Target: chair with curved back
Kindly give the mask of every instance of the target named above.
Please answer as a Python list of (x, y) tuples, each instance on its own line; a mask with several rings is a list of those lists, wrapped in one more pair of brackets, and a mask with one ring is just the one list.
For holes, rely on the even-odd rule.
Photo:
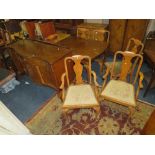
[(94, 40), (101, 41), (106, 41), (109, 45), (109, 40), (110, 32), (107, 30), (103, 29), (103, 30), (98, 29), (93, 31), (93, 36)]
[[(140, 88), (143, 88), (142, 82), (143, 78), (144, 78), (143, 73), (140, 72), (140, 69), (142, 65), (143, 59), (142, 55), (127, 51), (123, 52), (119, 51), (115, 53), (115, 54), (112, 66), (112, 69), (109, 67), (108, 67), (104, 76), (103, 77), (104, 81), (102, 89), (101, 96), (104, 99), (111, 100), (109, 101), (115, 102), (122, 105), (129, 107), (130, 111), (130, 114), (132, 114), (136, 105), (136, 100), (138, 96)], [(117, 61), (117, 58), (121, 56), (122, 57), (121, 70), (119, 76), (120, 77), (115, 77), (114, 69)], [(135, 75), (132, 76), (134, 77), (132, 81), (129, 80), (129, 71), (130, 69), (137, 59), (138, 57), (139, 61), (137, 61), (138, 68), (135, 68)], [(140, 77), (140, 79), (139, 79), (137, 91), (135, 93), (135, 86), (139, 75)], [(106, 85), (107, 78), (110, 73), (110, 80)], [(111, 73), (110, 70), (111, 69)]]
[[(96, 76), (95, 72), (91, 70), (91, 60), (89, 56), (73, 55), (75, 56), (70, 57), (66, 57), (64, 63), (65, 61), (65, 73), (61, 76), (62, 83), (60, 87), (60, 88), (62, 91), (62, 99), (64, 103), (63, 104), (63, 109), (65, 112), (69, 110), (69, 109), (84, 108), (92, 108), (96, 110), (97, 112), (100, 109), (98, 99), (98, 92), (97, 90), (98, 84), (96, 81)], [(83, 66), (82, 62), (83, 60), (89, 62), (87, 63), (90, 71), (88, 73), (89, 79), (88, 83), (85, 83), (82, 77), (83, 70)], [(68, 62), (73, 62), (73, 71), (75, 74), (75, 82), (74, 80), (72, 84), (70, 81), (68, 69)], [(67, 89), (65, 86), (65, 78), (67, 82)], [(92, 81), (92, 77), (93, 75), (93, 79)]]
[[(137, 54), (141, 54), (142, 56), (143, 52), (142, 54), (144, 46), (142, 42), (140, 40), (133, 38), (131, 38), (128, 42), (127, 46), (125, 50), (126, 51), (130, 51)], [(114, 70), (114, 71), (116, 75), (116, 77), (118, 73), (119, 75), (121, 63), (122, 62), (118, 61), (116, 62), (116, 66)], [(103, 68), (104, 65), (107, 67), (112, 65), (112, 62), (106, 62), (104, 63), (103, 61), (102, 66), (100, 70), (102, 74)], [(133, 69), (132, 69), (130, 71), (131, 73), (131, 77), (133, 73), (132, 72)], [(134, 64), (133, 68), (136, 66)], [(135, 63), (139, 60), (137, 59), (138, 60), (134, 63), (137, 64)]]
[(90, 30), (85, 28), (77, 28), (77, 37), (79, 38), (86, 39), (86, 40), (90, 39)]
[(144, 48), (144, 44), (139, 40), (134, 38), (131, 38), (128, 43), (126, 49), (126, 51), (131, 51), (137, 54), (142, 54), (143, 48)]

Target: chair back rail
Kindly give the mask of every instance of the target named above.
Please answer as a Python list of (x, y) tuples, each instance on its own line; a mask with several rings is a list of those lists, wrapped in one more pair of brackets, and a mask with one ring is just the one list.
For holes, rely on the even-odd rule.
[(77, 28), (77, 36), (78, 38), (87, 39), (87, 40), (90, 39), (90, 33), (89, 29), (83, 28)]
[(108, 43), (109, 43), (109, 40), (110, 32), (106, 30), (94, 30), (93, 34), (94, 36), (93, 35), (94, 39), (95, 40), (100, 41), (104, 41)]
[(73, 70), (75, 74), (75, 84), (83, 84), (82, 74), (83, 72), (83, 62), (87, 62), (87, 66), (89, 71), (88, 74), (89, 78), (87, 79), (89, 79), (89, 83), (91, 83), (91, 60), (89, 56), (73, 55), (75, 56), (65, 58), (65, 67), (66, 75), (67, 83), (68, 87), (70, 85), (69, 74), (67, 65), (68, 61), (72, 61), (74, 62), (73, 69)]
[(111, 78), (112, 80), (114, 76), (112, 75), (114, 75), (113, 71), (114, 71), (115, 64), (118, 56), (121, 55), (122, 57), (122, 59), (121, 70), (118, 78), (123, 81), (127, 81), (127, 77), (132, 67), (132, 66), (137, 59), (137, 57), (139, 61), (137, 63), (138, 66), (135, 77), (134, 76), (133, 84), (135, 84), (138, 77), (138, 75), (140, 71), (140, 69), (142, 65), (143, 59), (142, 55), (133, 53), (134, 52), (127, 51), (123, 52), (121, 51), (117, 51), (119, 52), (115, 52), (117, 53), (115, 54), (113, 63), (112, 68), (111, 74)]
[(144, 44), (139, 40), (134, 38), (131, 38), (128, 43), (126, 49), (126, 51), (131, 51), (135, 53), (136, 54), (142, 54), (143, 48), (144, 48)]

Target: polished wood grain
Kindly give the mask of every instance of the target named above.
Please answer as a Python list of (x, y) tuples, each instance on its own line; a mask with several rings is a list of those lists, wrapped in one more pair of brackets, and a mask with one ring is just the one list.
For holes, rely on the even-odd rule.
[(73, 55), (86, 55), (90, 57), (91, 59), (92, 60), (99, 56), (100, 55), (104, 52), (108, 45), (107, 42), (103, 42), (94, 40), (87, 40), (79, 38), (73, 37), (69, 37), (57, 43), (56, 45), (59, 45), (67, 48), (71, 50), (72, 50)]
[(47, 85), (51, 87), (54, 87), (53, 83), (50, 81), (54, 81), (54, 79), (55, 81), (54, 76), (51, 76), (52, 72), (51, 71), (51, 67), (49, 63), (44, 60), (41, 59), (37, 57), (26, 58), (25, 56), (24, 60), (24, 64), (25, 64), (28, 75), (36, 82), (42, 84)]
[(61, 83), (61, 78), (62, 72), (63, 74), (65, 70), (64, 65), (64, 59), (66, 56), (70, 56), (72, 55), (71, 51), (65, 48), (49, 44), (36, 41), (28, 40), (20, 40), (15, 43), (9, 46), (13, 49), (11, 53), (12, 57), (17, 68), (20, 74), (25, 72), (35, 81), (42, 84), (50, 86), (58, 90)]
[(38, 41), (28, 40), (21, 40), (17, 41), (17, 42), (10, 45), (11, 48), (15, 49), (15, 50), (20, 56), (27, 57), (35, 56), (39, 57), (44, 60), (45, 60), (51, 64), (55, 62), (55, 61), (59, 59), (63, 56), (67, 54), (68, 54), (69, 50), (65, 48), (58, 46), (53, 45), (44, 43)]
[(104, 41), (105, 37), (102, 35), (104, 32), (104, 35), (107, 28), (107, 24), (91, 23), (83, 23), (77, 26), (77, 37), (78, 35), (78, 31), (82, 30), (84, 32), (80, 34), (83, 34), (84, 38), (85, 39), (89, 39), (93, 40)]
[(151, 115), (144, 127), (141, 133), (141, 134), (146, 135), (155, 135), (155, 110), (154, 110)]
[(81, 28), (85, 28), (93, 30), (97, 30), (95, 29), (102, 30), (107, 29), (108, 25), (108, 24), (92, 23), (83, 23), (81, 24), (80, 24), (76, 27)]
[(11, 49), (9, 52), (10, 55), (15, 65), (16, 71), (18, 76), (19, 75), (24, 74), (26, 71), (25, 64), (23, 62), (23, 58), (25, 58), (21, 56), (16, 52), (14, 51), (16, 50)]
[(110, 37), (110, 51), (112, 51), (114, 53), (118, 51), (119, 50), (126, 50), (127, 45), (130, 38), (136, 38), (141, 41), (143, 41), (147, 28), (149, 21), (150, 20), (144, 19), (110, 19), (109, 23)]
[(127, 21), (126, 28), (124, 36), (123, 49), (124, 50), (126, 49), (128, 41), (131, 38), (136, 38), (141, 41), (143, 41), (147, 28), (149, 21), (148, 19), (128, 19)]
[(83, 23), (85, 21), (82, 19), (56, 19), (54, 22), (55, 28), (58, 30), (64, 31), (70, 34), (75, 36), (76, 34), (76, 26), (79, 24)]
[(90, 33), (89, 29), (83, 28), (77, 28), (77, 37), (79, 38), (86, 39), (86, 40), (90, 39)]
[(114, 53), (115, 52), (121, 50), (123, 45), (124, 36), (126, 24), (127, 21), (124, 19), (110, 19), (109, 22), (110, 39), (110, 43), (109, 50)]

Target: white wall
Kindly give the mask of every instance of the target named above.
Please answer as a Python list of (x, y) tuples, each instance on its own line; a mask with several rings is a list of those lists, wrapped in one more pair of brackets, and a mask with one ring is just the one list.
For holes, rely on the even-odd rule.
[(155, 30), (155, 19), (151, 19), (148, 25), (148, 27), (146, 33), (147, 35), (149, 31), (151, 31)]
[(98, 23), (103, 24), (101, 23), (108, 24), (109, 23), (109, 19), (85, 19), (84, 21), (87, 23)]

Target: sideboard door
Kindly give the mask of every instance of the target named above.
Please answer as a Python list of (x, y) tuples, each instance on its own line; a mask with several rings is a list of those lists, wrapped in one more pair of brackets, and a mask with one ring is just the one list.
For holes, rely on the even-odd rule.
[(128, 19), (127, 21), (125, 35), (124, 35), (123, 50), (125, 50), (128, 42), (130, 38), (135, 38), (140, 40), (143, 41), (147, 28), (149, 21), (148, 19)]

